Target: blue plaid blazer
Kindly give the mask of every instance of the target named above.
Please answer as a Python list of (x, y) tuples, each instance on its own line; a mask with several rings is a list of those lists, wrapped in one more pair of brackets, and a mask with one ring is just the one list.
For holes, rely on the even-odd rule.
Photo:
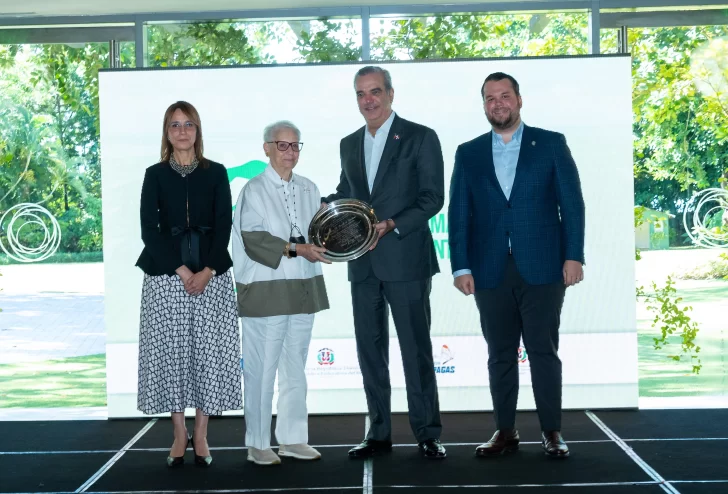
[(536, 285), (554, 283), (563, 279), (562, 271), (565, 259), (584, 262), (585, 211), (578, 170), (563, 135), (534, 127), (524, 126), (516, 173), (510, 199), (506, 199), (495, 174), (492, 151), (492, 136), (490, 132), (459, 146), (456, 152), (454, 171), (451, 179), (448, 229), (452, 271), (471, 269), (476, 290), (498, 287), (503, 278), (510, 244), (519, 273), (527, 283)]

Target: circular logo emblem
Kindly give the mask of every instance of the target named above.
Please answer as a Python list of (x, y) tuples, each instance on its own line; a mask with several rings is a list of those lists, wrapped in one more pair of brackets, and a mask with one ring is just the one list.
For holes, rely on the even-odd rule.
[(333, 365), (335, 360), (335, 356), (334, 351), (328, 348), (323, 348), (318, 351), (317, 357), (318, 365)]

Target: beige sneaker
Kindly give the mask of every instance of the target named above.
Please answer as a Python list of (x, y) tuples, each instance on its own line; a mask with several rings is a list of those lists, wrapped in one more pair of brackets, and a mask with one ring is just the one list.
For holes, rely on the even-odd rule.
[(292, 445), (280, 445), (278, 453), (280, 456), (293, 458), (301, 460), (317, 460), (321, 458), (321, 454), (315, 449), (307, 444), (294, 444)]
[(270, 448), (263, 450), (257, 449), (249, 446), (248, 450), (247, 461), (253, 462), (258, 465), (262, 465), (266, 466), (271, 465), (277, 465), (281, 463), (279, 456)]

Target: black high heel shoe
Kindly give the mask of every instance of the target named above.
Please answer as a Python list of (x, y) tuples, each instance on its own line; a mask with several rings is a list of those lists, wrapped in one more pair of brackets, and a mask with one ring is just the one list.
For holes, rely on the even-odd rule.
[[(166, 461), (169, 468), (173, 468), (181, 466), (184, 464), (184, 452), (183, 455), (178, 457), (168, 456)], [(185, 447), (185, 450), (190, 446), (191, 436), (188, 436), (188, 441)]]
[(204, 467), (206, 468), (210, 466), (212, 462), (212, 456), (201, 456), (197, 455), (194, 445), (194, 441), (193, 436), (190, 436), (190, 441), (193, 449), (195, 465)]

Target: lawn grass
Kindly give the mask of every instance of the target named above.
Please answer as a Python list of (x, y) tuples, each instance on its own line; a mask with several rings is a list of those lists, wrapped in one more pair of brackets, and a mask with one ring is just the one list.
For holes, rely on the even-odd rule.
[(688, 305), (694, 308), (686, 314), (698, 323), (700, 328), (695, 343), (701, 347), (699, 354), (702, 366), (699, 374), (693, 374), (689, 356), (683, 354), (681, 362), (672, 361), (668, 356), (680, 353), (680, 336), (672, 336), (668, 339), (669, 344), (659, 351), (654, 348), (653, 338), (659, 335), (659, 330), (651, 327), (653, 321), (648, 316), (638, 320), (639, 382), (639, 393), (641, 397), (728, 396), (728, 281), (709, 280), (701, 282), (680, 283), (677, 287), (677, 296), (682, 297), (681, 306)]
[(0, 365), (0, 408), (45, 408), (68, 407), (91, 407), (106, 406), (106, 356), (102, 354), (36, 362)]
[[(728, 281), (709, 280), (701, 282), (690, 281), (678, 283), (678, 295), (684, 299), (681, 304), (690, 305), (695, 309), (688, 314), (700, 323), (700, 330), (696, 342), (702, 349), (700, 353), (703, 367), (699, 374), (692, 374), (689, 361), (685, 357), (681, 363), (669, 360), (669, 356), (680, 351), (680, 337), (672, 337), (668, 346), (661, 350), (655, 350), (652, 338), (658, 334), (651, 326), (651, 318), (643, 310), (638, 321), (639, 373), (639, 392), (641, 397), (702, 396), (728, 396)], [(106, 355), (101, 354), (72, 358), (16, 364), (0, 364), (0, 408), (28, 408), (93, 407), (106, 405)]]
[[(69, 252), (57, 252), (48, 258), (37, 263), (44, 264), (80, 263), (99, 262), (103, 262), (103, 252), (100, 251), (96, 252), (83, 252), (77, 253)], [(19, 262), (11, 258), (4, 253), (0, 252), (0, 266), (5, 265), (25, 264), (26, 263)]]

